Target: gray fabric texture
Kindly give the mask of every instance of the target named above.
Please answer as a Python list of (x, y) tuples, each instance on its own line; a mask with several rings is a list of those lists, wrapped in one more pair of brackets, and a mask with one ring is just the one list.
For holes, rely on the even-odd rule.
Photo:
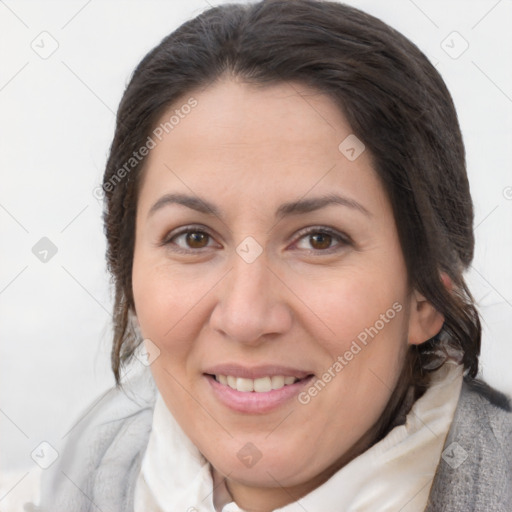
[[(128, 380), (121, 390), (114, 387), (87, 409), (69, 433), (67, 442), (57, 462), (47, 470), (43, 478), (40, 512), (133, 512), (135, 486), (149, 438), (156, 395), (156, 387), (149, 371), (145, 369)], [(454, 418), (431, 490), (426, 512), (512, 512), (512, 416), (510, 399), (482, 382), (465, 377)]]
[(426, 512), (512, 512), (512, 416), (510, 399), (481, 381), (465, 378), (452, 424), (445, 443), (445, 447), (433, 483)]

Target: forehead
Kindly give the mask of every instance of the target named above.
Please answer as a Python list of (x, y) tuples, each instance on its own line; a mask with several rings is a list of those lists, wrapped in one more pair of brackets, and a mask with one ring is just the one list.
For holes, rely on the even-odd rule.
[(333, 100), (328, 96), (298, 83), (279, 83), (262, 87), (247, 84), (231, 79), (224, 79), (202, 90), (193, 91), (174, 103), (162, 116), (156, 128), (160, 127), (159, 138), (154, 137), (156, 144), (147, 157), (141, 196), (154, 197), (168, 187), (182, 192), (213, 195), (222, 194), (225, 201), (227, 189), (235, 191), (239, 201), (255, 199), (251, 196), (264, 194), (269, 205), (278, 199), (294, 200), (314, 189), (324, 193), (338, 190), (350, 194), (374, 196), (370, 200), (382, 201), (382, 190), (372, 166), (370, 155), (364, 150), (356, 160), (348, 159), (340, 144), (354, 136), (349, 125)]
[[(179, 137), (179, 144), (188, 147), (197, 147), (198, 142), (210, 151), (215, 151), (224, 147), (240, 145), (243, 150), (256, 145), (264, 145), (271, 148), (285, 141), (294, 144), (300, 142), (308, 147), (317, 145), (319, 138), (332, 143), (337, 149), (336, 139), (351, 131), (341, 112), (330, 97), (300, 83), (286, 82), (267, 85), (254, 85), (245, 83), (235, 79), (224, 78), (206, 88), (183, 96), (170, 107), (160, 120), (161, 125), (169, 118), (169, 114), (181, 110), (192, 96), (198, 104), (169, 132), (175, 139)], [(302, 146), (297, 146), (296, 150), (300, 152)]]

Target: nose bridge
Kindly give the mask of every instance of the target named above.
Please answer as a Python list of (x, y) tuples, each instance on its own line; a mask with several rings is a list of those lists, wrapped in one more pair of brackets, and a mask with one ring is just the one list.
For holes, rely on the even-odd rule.
[(254, 311), (258, 308), (262, 308), (266, 302), (268, 291), (268, 270), (267, 265), (263, 258), (259, 258), (251, 263), (244, 261), (239, 257), (234, 258), (231, 275), (232, 277), (229, 289), (228, 301), (236, 303), (237, 309), (248, 307)]
[(231, 269), (223, 285), (219, 290), (218, 300), (211, 318), (212, 326), (234, 340), (245, 343), (256, 344), (262, 341), (265, 334), (283, 332), (290, 327), (290, 316), (280, 287), (276, 286), (275, 277), (272, 272), (265, 254), (261, 254), (254, 259), (248, 259), (236, 252), (233, 256)]

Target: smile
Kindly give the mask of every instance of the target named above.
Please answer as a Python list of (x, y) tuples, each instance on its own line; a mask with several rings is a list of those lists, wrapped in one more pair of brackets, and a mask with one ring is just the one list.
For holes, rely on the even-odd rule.
[(253, 379), (222, 375), (215, 375), (216, 381), (231, 388), (241, 392), (255, 392), (259, 393), (268, 392), (272, 390), (277, 390), (292, 384), (300, 380), (292, 376), (284, 376), (280, 375), (269, 377), (269, 376)]
[(215, 401), (233, 411), (248, 414), (260, 414), (269, 413), (290, 404), (295, 404), (294, 399), (308, 384), (315, 376), (310, 372), (278, 366), (263, 366), (256, 368), (250, 368), (229, 364), (210, 368), (203, 374), (209, 385), (209, 393), (213, 394)]

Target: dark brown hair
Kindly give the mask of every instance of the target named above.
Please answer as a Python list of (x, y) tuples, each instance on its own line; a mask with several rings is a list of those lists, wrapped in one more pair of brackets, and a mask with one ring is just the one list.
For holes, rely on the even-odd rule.
[[(420, 345), (411, 347), (402, 377), (402, 391), (411, 383), (425, 387), (429, 371), (439, 366), (439, 354), (452, 349), (459, 352), (467, 373), (471, 378), (477, 375), (481, 336), (480, 318), (462, 274), (473, 258), (473, 210), (465, 164), (465, 152), (452, 99), (441, 77), (422, 52), (405, 37), (381, 21), (356, 9), (336, 2), (308, 0), (266, 0), (252, 4), (232, 4), (211, 8), (181, 26), (145, 56), (133, 73), (118, 109), (116, 130), (104, 176), (105, 206), (104, 220), (108, 246), (108, 265), (115, 284), (114, 331), (112, 366), (118, 385), (122, 366), (130, 359), (139, 342), (130, 321), (134, 306), (132, 290), (132, 271), (138, 186), (144, 163), (144, 158), (126, 172), (126, 163), (145, 142), (161, 116), (176, 100), (229, 74), (250, 84), (302, 83), (328, 95), (338, 105), (357, 137), (362, 140), (373, 158), (375, 169), (383, 184), (392, 206), (411, 287), (424, 295), (445, 317), (443, 328), (435, 337)], [(448, 291), (439, 277), (442, 270), (452, 279), (453, 289)], [(399, 391), (393, 409), (405, 394)]]

